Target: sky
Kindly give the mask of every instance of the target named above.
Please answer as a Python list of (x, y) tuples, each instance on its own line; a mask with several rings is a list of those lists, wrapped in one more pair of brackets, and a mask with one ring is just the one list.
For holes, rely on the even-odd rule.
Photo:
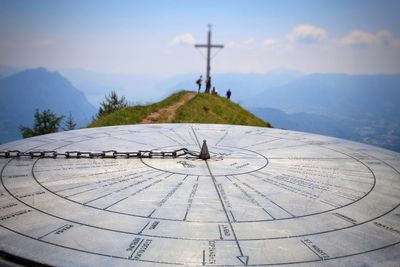
[(0, 0), (0, 64), (20, 68), (36, 67), (41, 66), (53, 69), (79, 69), (120, 74), (143, 74), (172, 75), (205, 71), (205, 49), (194, 49), (194, 44), (206, 43), (208, 25), (212, 23), (212, 43), (225, 45), (223, 50), (213, 49), (212, 72), (223, 73), (229, 72), (262, 73), (278, 69), (296, 70), (308, 73), (317, 72), (336, 72), (352, 74), (385, 74), (400, 73), (400, 1), (339, 0), (309, 1), (206, 0), (198, 1), (182, 0), (110, 1), (56, 1)]

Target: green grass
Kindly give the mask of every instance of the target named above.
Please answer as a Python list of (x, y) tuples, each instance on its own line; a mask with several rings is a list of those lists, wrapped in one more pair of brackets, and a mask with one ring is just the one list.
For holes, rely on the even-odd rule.
[(179, 108), (174, 122), (179, 123), (210, 123), (223, 124), (244, 125), (253, 126), (272, 127), (269, 123), (258, 118), (251, 113), (241, 107), (237, 104), (223, 97), (206, 94), (201, 93), (197, 95), (185, 105)]
[[(202, 93), (198, 94), (187, 103), (179, 108), (176, 112), (176, 116), (172, 123), (207, 123), (222, 124), (245, 125), (251, 126), (272, 127), (269, 123), (263, 121), (233, 102), (222, 97)], [(120, 125), (133, 124), (139, 123), (150, 114), (168, 106), (172, 105), (181, 99), (181, 97), (188, 93), (186, 90), (173, 94), (167, 98), (159, 102), (147, 106), (141, 105), (128, 107), (102, 116), (97, 120), (92, 122), (88, 127), (94, 127)], [(156, 123), (162, 123), (167, 122), (167, 114), (161, 114)]]
[(139, 123), (150, 114), (162, 108), (169, 106), (178, 101), (183, 95), (187, 93), (186, 91), (182, 91), (173, 94), (167, 98), (159, 102), (145, 106), (143, 105), (131, 106), (102, 116), (98, 119), (89, 124), (88, 127), (92, 127), (109, 126), (118, 125), (135, 124)]

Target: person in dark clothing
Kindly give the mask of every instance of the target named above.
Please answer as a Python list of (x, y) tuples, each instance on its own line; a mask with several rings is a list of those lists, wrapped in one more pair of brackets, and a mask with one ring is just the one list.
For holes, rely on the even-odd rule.
[(196, 83), (198, 86), (198, 93), (200, 93), (202, 81), (202, 76), (201, 74), (199, 78), (196, 82)]
[(231, 95), (231, 92), (229, 88), (228, 91), (227, 90), (226, 95), (227, 99), (230, 99)]
[(211, 85), (211, 77), (208, 77), (206, 80), (206, 86), (205, 93), (210, 93)]

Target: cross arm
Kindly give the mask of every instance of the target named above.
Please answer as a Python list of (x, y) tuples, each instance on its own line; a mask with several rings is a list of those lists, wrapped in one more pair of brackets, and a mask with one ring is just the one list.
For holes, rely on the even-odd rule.
[(195, 48), (209, 48), (207, 47), (214, 48), (224, 48), (224, 45), (210, 45), (210, 46), (205, 44), (203, 45), (198, 44), (200, 45), (195, 45)]

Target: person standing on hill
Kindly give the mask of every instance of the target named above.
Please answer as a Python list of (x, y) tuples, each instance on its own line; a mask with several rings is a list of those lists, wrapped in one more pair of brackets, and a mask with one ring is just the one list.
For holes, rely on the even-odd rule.
[(206, 80), (206, 86), (205, 93), (210, 93), (211, 85), (211, 77), (208, 77)]
[(198, 86), (198, 93), (200, 93), (202, 81), (202, 76), (201, 74), (199, 78), (196, 82), (196, 83)]
[(227, 99), (230, 99), (231, 95), (231, 92), (229, 88), (228, 91), (227, 90), (226, 95)]

